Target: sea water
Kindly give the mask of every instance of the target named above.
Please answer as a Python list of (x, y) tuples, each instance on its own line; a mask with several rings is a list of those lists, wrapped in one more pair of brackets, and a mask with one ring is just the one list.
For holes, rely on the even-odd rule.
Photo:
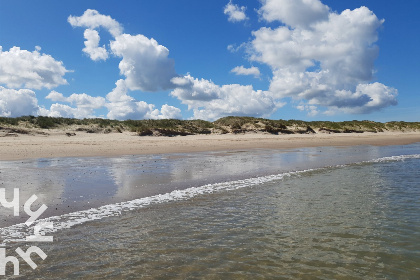
[[(120, 158), (104, 161), (99, 158), (84, 160), (85, 170), (105, 174), (111, 170), (108, 162), (117, 161), (127, 173), (119, 174), (111, 186), (103, 187), (114, 196), (98, 195), (105, 204), (85, 209), (79, 204), (77, 211), (48, 216), (43, 220), (53, 222), (55, 228), (45, 233), (54, 236), (54, 242), (37, 244), (49, 256), (45, 259), (33, 257), (38, 266), (34, 271), (22, 262), (20, 269), (22, 279), (420, 279), (420, 144), (406, 146), (330, 148), (316, 148), (285, 151), (268, 151), (264, 150), (225, 154), (208, 153), (189, 155)], [(72, 159), (52, 159), (36, 163), (32, 161), (2, 163), (2, 172), (9, 171), (2, 181), (10, 185), (9, 176), (15, 166), (24, 166), (21, 171), (46, 181), (49, 176), (34, 176), (44, 170), (60, 170), (68, 165), (67, 174), (71, 174), (83, 164)], [(0, 230), (1, 241), (10, 251), (22, 243), (30, 231), (24, 224), (10, 218)], [(159, 188), (152, 190), (153, 180), (149, 173), (146, 193), (134, 191), (144, 170), (154, 171)], [(61, 208), (77, 195), (71, 193), (74, 183), (64, 183), (63, 190), (54, 194), (61, 197)], [(119, 195), (119, 187), (132, 195), (132, 199)], [(28, 189), (39, 192), (43, 195), (41, 185)], [(186, 170), (194, 174), (181, 176), (179, 170)], [(172, 179), (161, 179), (170, 173)], [(96, 177), (85, 175), (85, 181)], [(103, 179), (101, 184), (110, 184)], [(91, 198), (93, 204), (99, 201)], [(70, 181), (64, 176), (64, 182)]]

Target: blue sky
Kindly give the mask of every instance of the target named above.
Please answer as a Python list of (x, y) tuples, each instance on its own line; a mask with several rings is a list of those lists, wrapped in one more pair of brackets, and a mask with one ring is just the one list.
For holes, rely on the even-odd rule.
[(347, 0), (279, 0), (249, 1), (237, 0), (193, 1), (189, 0), (119, 1), (10, 1), (0, 0), (0, 116), (41, 115), (72, 117), (98, 117), (122, 119), (163, 118), (198, 118), (211, 120), (230, 115), (242, 115), (272, 118), (314, 120), (362, 120), (389, 121), (393, 120), (420, 121), (419, 72), (420, 59), (419, 50), (420, 38), (418, 31), (420, 20), (416, 14), (420, 7), (418, 0), (406, 0), (402, 4), (391, 0), (375, 1)]

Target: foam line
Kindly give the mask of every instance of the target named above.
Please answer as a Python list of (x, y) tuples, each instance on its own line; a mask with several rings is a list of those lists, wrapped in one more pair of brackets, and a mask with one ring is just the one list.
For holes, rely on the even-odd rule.
[[(30, 227), (23, 223), (18, 224), (3, 228), (0, 228), (0, 235), (3, 239), (1, 246), (11, 242), (24, 242), (27, 236), (33, 235), (33, 226), (39, 223), (52, 222), (54, 225), (53, 229), (44, 229), (41, 234), (48, 235), (52, 233), (91, 221), (100, 220), (109, 217), (119, 216), (124, 212), (141, 208), (151, 205), (159, 204), (173, 201), (186, 200), (201, 195), (234, 190), (259, 185), (270, 182), (284, 179), (285, 177), (298, 176), (302, 174), (314, 171), (319, 171), (328, 168), (332, 166), (322, 168), (288, 172), (279, 174), (220, 183), (211, 184), (179, 190), (175, 190), (171, 192), (119, 203), (107, 205), (87, 210), (79, 211), (59, 216), (54, 216), (39, 220)], [(402, 161), (406, 159), (420, 159), (420, 154), (406, 155), (385, 157), (352, 164), (378, 163), (392, 161)], [(346, 165), (340, 165), (331, 167), (336, 168), (350, 166), (351, 164)]]
[(392, 161), (403, 161), (407, 159), (418, 159), (420, 158), (420, 154), (414, 154), (410, 155), (404, 155), (396, 156), (384, 157), (376, 159), (374, 159), (366, 162), (372, 163), (376, 163)]
[(171, 192), (114, 204), (111, 204), (87, 210), (79, 211), (59, 216), (54, 216), (39, 220), (30, 227), (23, 223), (18, 224), (0, 229), (0, 234), (3, 238), (3, 245), (10, 242), (25, 242), (26, 236), (33, 235), (33, 225), (38, 223), (53, 222), (54, 226), (53, 229), (45, 229), (41, 231), (47, 235), (53, 232), (79, 225), (89, 221), (99, 220), (108, 217), (119, 216), (123, 212), (141, 208), (151, 205), (169, 202), (189, 199), (199, 195), (209, 194), (224, 191), (229, 191), (253, 186), (277, 180), (307, 172), (313, 170), (306, 170), (302, 171), (297, 171), (261, 177), (257, 177), (241, 180), (204, 185), (199, 187), (193, 187), (181, 190), (175, 190)]

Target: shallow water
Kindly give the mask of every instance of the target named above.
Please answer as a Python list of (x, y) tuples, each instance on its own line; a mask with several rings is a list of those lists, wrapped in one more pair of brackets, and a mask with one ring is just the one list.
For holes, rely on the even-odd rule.
[[(224, 155), (222, 162), (241, 162), (245, 157), (248, 165), (233, 167), (235, 179), (223, 184), (212, 182), (204, 187), (194, 180), (184, 192), (169, 192), (173, 195), (152, 199), (149, 195), (140, 201), (127, 203), (127, 208), (121, 208), (94, 222), (95, 212), (81, 214), (69, 229), (64, 227), (73, 218), (61, 215), (54, 221), (57, 228), (64, 228), (53, 233), (54, 243), (37, 244), (48, 254), (47, 260), (33, 257), (39, 266), (35, 271), (25, 264), (21, 264), (21, 277), (25, 279), (268, 279), (418, 279), (420, 275), (420, 192), (420, 150), (417, 144), (397, 147), (360, 147), (353, 149), (323, 148), (277, 154), (273, 152), (239, 153), (232, 156)], [(179, 162), (187, 161), (184, 166), (196, 166), (200, 159), (185, 156), (175, 159)], [(251, 174), (261, 176), (243, 180), (251, 165), (260, 166), (261, 170)], [(304, 160), (317, 152), (324, 155), (312, 156), (321, 159), (313, 161)], [(9, 243), (6, 248), (10, 251), (22, 243)], [(216, 161), (217, 156), (207, 154), (206, 159)], [(263, 159), (270, 164), (255, 164)], [(224, 179), (226, 174), (216, 174)], [(115, 203), (113, 209), (122, 205)], [(289, 172), (297, 169), (303, 172)], [(271, 173), (278, 176), (266, 176)]]

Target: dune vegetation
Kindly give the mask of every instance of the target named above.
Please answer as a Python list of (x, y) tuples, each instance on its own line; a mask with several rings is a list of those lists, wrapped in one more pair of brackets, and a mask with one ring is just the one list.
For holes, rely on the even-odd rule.
[(121, 133), (127, 131), (140, 136), (180, 136), (200, 134), (255, 133), (284, 134), (340, 133), (359, 133), (370, 132), (374, 133), (390, 131), (409, 132), (420, 131), (420, 122), (410, 122), (396, 121), (383, 123), (365, 120), (360, 122), (356, 120), (339, 122), (323, 121), (277, 120), (249, 117), (225, 117), (212, 122), (201, 120), (181, 120), (173, 119), (151, 120), (129, 120), (121, 121), (97, 118), (89, 119), (81, 119), (54, 117), (35, 116), (24, 116), (15, 118), (0, 117), (0, 136), (15, 136), (19, 134), (41, 134), (48, 135), (50, 131), (62, 130), (69, 136), (76, 135), (77, 132), (92, 133)]

